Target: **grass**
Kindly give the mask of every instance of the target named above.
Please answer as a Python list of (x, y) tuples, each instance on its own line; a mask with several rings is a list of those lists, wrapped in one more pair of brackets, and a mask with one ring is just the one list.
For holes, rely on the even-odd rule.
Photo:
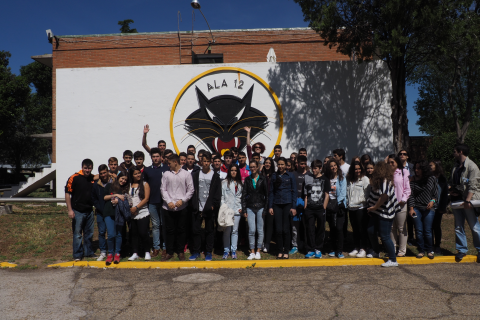
[[(72, 260), (72, 240), (71, 221), (68, 217), (66, 207), (53, 204), (43, 204), (39, 207), (21, 203), (13, 203), (13, 214), (0, 216), (0, 260), (18, 264), (20, 269), (27, 270), (46, 267), (47, 265)], [(452, 255), (456, 253), (455, 245), (454, 219), (452, 214), (445, 214), (442, 223), (443, 234), (442, 239), (442, 250), (444, 255)], [(345, 257), (349, 259), (348, 252), (353, 250), (354, 244), (350, 226), (344, 247)], [(466, 231), (469, 250), (468, 254), (477, 254), (472, 242), (471, 232), (467, 224)], [(247, 245), (240, 245), (237, 253), (238, 259), (245, 260), (248, 256)], [(93, 241), (94, 248), (98, 255), (98, 230), (95, 222)], [(415, 256), (418, 252), (416, 247), (408, 245), (407, 256)], [(46, 191), (39, 190), (32, 195), (36, 197), (46, 197)], [(213, 260), (221, 260), (223, 253), (218, 251), (213, 254)], [(262, 259), (276, 259), (276, 255), (262, 253)], [(304, 254), (298, 253), (290, 256), (291, 259), (304, 259)], [(151, 261), (160, 261), (162, 256), (153, 257)], [(127, 257), (122, 257), (122, 261), (127, 261)], [(186, 253), (187, 260), (191, 254)], [(179, 260), (175, 255), (174, 260)], [(203, 253), (200, 259), (204, 259)], [(96, 260), (86, 258), (90, 261)]]

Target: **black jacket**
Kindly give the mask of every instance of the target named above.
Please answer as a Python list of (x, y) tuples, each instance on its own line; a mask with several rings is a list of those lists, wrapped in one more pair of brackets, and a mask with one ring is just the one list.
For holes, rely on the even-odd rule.
[(70, 176), (65, 187), (65, 193), (71, 194), (71, 204), (73, 209), (82, 213), (88, 213), (92, 212), (93, 203), (92, 198), (92, 187), (94, 182), (92, 173), (88, 176), (83, 175), (83, 171), (82, 170)]
[[(192, 173), (191, 171), (192, 177), (194, 173), (198, 173), (201, 169), (199, 166), (195, 165), (193, 166), (193, 170)], [(185, 165), (181, 168), (183, 169), (187, 171), (188, 171), (187, 166)], [(197, 183), (198, 185), (198, 181), (197, 179)]]
[[(204, 208), (209, 208), (214, 207), (214, 210), (219, 209), (221, 202), (222, 192), (220, 175), (216, 172), (214, 172), (212, 178), (209, 191), (209, 195), (205, 204)], [(194, 187), (194, 193), (190, 201), (190, 207), (195, 215), (199, 210), (199, 180), (200, 170), (192, 171), (192, 175)]]
[(105, 192), (105, 187), (101, 182), (99, 178), (98, 180), (96, 180), (92, 186), (91, 197), (92, 195), (92, 201), (95, 208), (95, 212), (99, 214), (103, 215), (103, 213), (105, 202), (104, 198)]
[(245, 213), (247, 208), (254, 209), (259, 209), (264, 208), (264, 212), (265, 214), (268, 206), (268, 183), (267, 178), (262, 175), (258, 175), (258, 179), (255, 190), (253, 186), (253, 181), (251, 176), (249, 176), (245, 179), (242, 194), (242, 212)]

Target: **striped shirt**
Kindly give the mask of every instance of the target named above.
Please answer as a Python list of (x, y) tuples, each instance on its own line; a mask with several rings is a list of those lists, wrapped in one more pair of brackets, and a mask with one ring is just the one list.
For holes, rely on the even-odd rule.
[[(434, 176), (428, 177), (427, 184), (421, 184), (420, 181), (413, 179), (415, 180), (410, 181), (411, 194), (408, 200), (408, 207), (423, 209), (426, 209), (430, 201), (433, 200), (438, 201), (438, 195), (437, 180)], [(431, 210), (435, 210), (437, 206), (437, 202), (435, 202)]]
[(395, 194), (395, 189), (393, 183), (389, 183), (385, 180), (382, 185), (382, 189), (374, 189), (372, 185), (372, 187), (368, 201), (369, 207), (373, 207), (377, 202), (382, 195), (385, 194), (389, 197), (377, 210), (370, 211), (376, 214), (383, 218), (389, 219), (393, 219), (395, 215), (399, 210), (399, 207), (396, 195)]

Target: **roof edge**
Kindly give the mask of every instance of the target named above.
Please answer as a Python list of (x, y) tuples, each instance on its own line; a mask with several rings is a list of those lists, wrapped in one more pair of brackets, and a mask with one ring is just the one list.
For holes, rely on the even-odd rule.
[[(62, 38), (75, 38), (96, 37), (119, 36), (126, 36), (149, 35), (158, 35), (179, 34), (177, 33), (184, 34), (191, 34), (191, 31), (169, 31), (165, 32), (153, 32), (131, 33), (123, 33), (101, 34), (77, 35), (59, 35), (55, 37)], [(226, 29), (212, 30), (212, 33), (225, 32), (247, 32), (270, 31), (288, 31), (313, 30), (308, 27), (299, 27), (297, 28), (268, 28), (246, 29)], [(194, 30), (194, 33), (210, 33), (210, 30), (197, 30), (199, 31)]]

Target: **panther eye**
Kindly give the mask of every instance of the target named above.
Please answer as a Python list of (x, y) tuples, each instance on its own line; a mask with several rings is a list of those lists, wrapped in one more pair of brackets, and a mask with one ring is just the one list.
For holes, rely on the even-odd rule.
[(205, 111), (206, 109), (207, 113), (212, 120), (217, 123), (221, 125), (225, 125), (224, 124), (221, 120), (221, 119), (217, 117), (206, 107), (205, 106)]
[(241, 118), (245, 110), (246, 106), (245, 106), (229, 121), (228, 125), (232, 125)]

